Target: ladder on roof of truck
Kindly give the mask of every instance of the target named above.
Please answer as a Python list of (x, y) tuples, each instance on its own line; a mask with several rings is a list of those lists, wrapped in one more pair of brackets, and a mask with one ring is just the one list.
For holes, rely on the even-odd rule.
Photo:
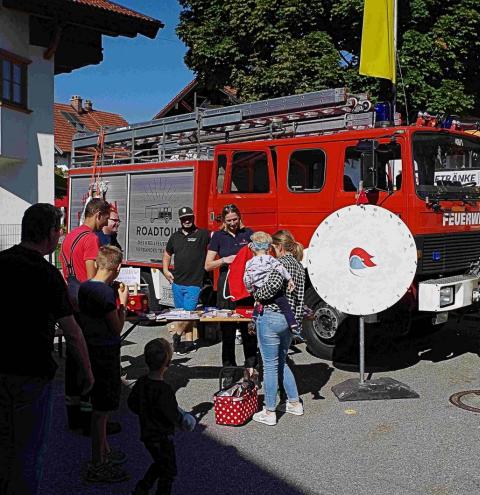
[[(99, 166), (191, 159), (212, 159), (214, 146), (221, 143), (253, 141), (257, 140), (310, 135), (343, 130), (373, 127), (375, 123), (375, 115), (371, 102), (366, 94), (350, 95), (345, 88), (336, 88), (226, 107), (203, 110), (199, 109), (192, 113), (164, 118), (117, 128), (104, 128), (102, 162)], [(92, 166), (98, 139), (98, 133), (77, 133), (72, 142), (72, 167)]]

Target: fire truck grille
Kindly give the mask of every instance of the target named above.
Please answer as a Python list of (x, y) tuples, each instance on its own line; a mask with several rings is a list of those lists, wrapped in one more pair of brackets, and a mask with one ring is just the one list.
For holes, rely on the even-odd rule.
[(442, 274), (456, 272), (462, 272), (468, 269), (471, 263), (480, 258), (480, 232), (420, 236), (416, 238), (417, 247), (422, 251), (422, 256), (418, 264), (417, 274)]

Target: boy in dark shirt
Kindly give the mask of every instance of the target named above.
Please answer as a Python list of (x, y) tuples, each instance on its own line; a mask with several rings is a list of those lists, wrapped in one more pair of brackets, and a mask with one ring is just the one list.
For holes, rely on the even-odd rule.
[(145, 360), (150, 372), (137, 380), (128, 399), (128, 406), (135, 414), (139, 415), (141, 434), (141, 438), (154, 461), (147, 471), (143, 479), (137, 483), (132, 495), (147, 495), (158, 478), (156, 495), (170, 495), (173, 482), (176, 476), (177, 472), (173, 435), (176, 427), (191, 431), (194, 429), (196, 422), (193, 416), (181, 410), (178, 406), (174, 392), (170, 386), (163, 381), (164, 374), (171, 362), (173, 351), (171, 346), (165, 338), (157, 338), (146, 344), (144, 351)]
[(96, 276), (82, 283), (78, 295), (81, 326), (88, 348), (95, 382), (90, 395), (93, 410), (91, 423), (92, 459), (87, 468), (85, 479), (91, 482), (119, 482), (128, 479), (127, 472), (115, 465), (126, 461), (126, 455), (120, 451), (110, 449), (106, 436), (106, 425), (110, 411), (118, 410), (121, 390), (120, 371), (120, 335), (125, 319), (128, 290), (122, 283), (118, 289), (120, 305), (117, 309), (116, 292), (111, 284), (118, 275), (122, 260), (122, 252), (115, 246), (101, 246), (95, 261), (97, 268)]

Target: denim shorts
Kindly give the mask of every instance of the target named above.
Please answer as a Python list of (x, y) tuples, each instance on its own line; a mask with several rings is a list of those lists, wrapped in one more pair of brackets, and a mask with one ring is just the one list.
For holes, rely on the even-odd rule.
[(174, 302), (176, 308), (181, 308), (187, 311), (194, 311), (196, 308), (201, 288), (197, 286), (190, 286), (180, 285), (173, 283), (172, 287)]

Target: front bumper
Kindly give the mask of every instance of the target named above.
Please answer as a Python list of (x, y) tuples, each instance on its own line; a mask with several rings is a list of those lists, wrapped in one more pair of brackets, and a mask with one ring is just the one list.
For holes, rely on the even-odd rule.
[[(418, 303), (419, 311), (440, 312), (451, 311), (470, 306), (480, 301), (480, 288), (479, 290), (480, 279), (471, 275), (460, 275), (423, 281), (419, 283), (418, 290)], [(441, 305), (441, 289), (451, 287), (454, 295), (452, 303), (445, 305)]]

